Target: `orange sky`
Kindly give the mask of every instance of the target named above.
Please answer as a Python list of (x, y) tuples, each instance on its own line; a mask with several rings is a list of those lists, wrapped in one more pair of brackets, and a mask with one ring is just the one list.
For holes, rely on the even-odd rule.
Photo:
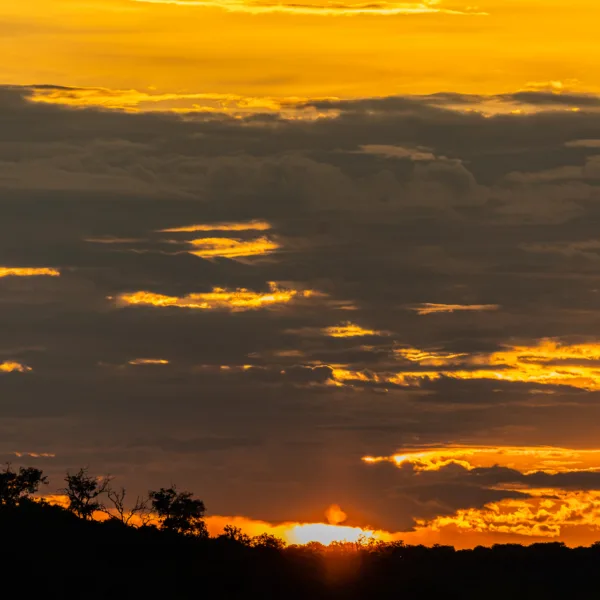
[[(289, 544), (302, 544), (317, 541), (326, 545), (332, 542), (355, 542), (372, 539), (386, 542), (399, 541), (409, 544), (445, 544), (463, 548), (500, 543), (531, 543), (560, 540), (570, 546), (589, 545), (597, 541), (600, 534), (600, 490), (589, 490), (550, 488), (538, 488), (515, 484), (504, 484), (501, 488), (527, 492), (528, 498), (507, 499), (489, 503), (481, 508), (459, 509), (456, 513), (431, 519), (418, 519), (411, 531), (386, 531), (372, 527), (347, 513), (338, 505), (329, 506), (318, 521), (280, 522), (276, 523), (240, 516), (208, 515), (207, 525), (210, 535), (220, 535), (226, 525), (234, 525), (251, 537), (265, 533), (277, 536)], [(507, 468), (526, 475), (547, 474), (576, 474), (600, 472), (600, 449), (581, 450), (553, 447), (503, 447), (465, 446), (411, 449), (389, 457), (362, 457), (366, 464), (388, 461), (400, 468), (410, 467), (418, 473), (424, 471), (441, 471), (456, 466), (471, 472), (480, 468)], [(65, 496), (45, 496), (48, 501), (66, 506)], [(98, 513), (97, 518), (107, 518), (102, 513)]]
[(133, 0), (32, 0), (26, 3), (4, 2), (0, 7), (0, 50), (4, 58), (0, 70), (0, 80), (15, 84), (48, 83), (71, 86), (96, 87), (166, 94), (238, 94), (251, 97), (276, 97), (365, 96), (446, 91), (472, 93), (508, 92), (557, 80), (575, 89), (600, 90), (595, 71), (600, 58), (595, 25), (600, 17), (600, 7), (595, 0), (481, 0), (475, 4), (460, 0), (376, 4), (371, 14), (361, 14), (358, 0), (335, 3), (338, 9), (323, 10), (329, 4), (312, 0), (301, 3), (263, 3), (246, 0), (214, 0), (207, 2), (141, 2)]

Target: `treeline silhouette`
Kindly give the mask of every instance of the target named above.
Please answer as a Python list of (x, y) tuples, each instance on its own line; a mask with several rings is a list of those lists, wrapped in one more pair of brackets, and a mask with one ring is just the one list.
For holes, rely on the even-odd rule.
[(301, 546), (286, 546), (284, 542), (268, 534), (250, 537), (234, 526), (227, 526), (221, 536), (209, 537), (204, 520), (206, 506), (190, 492), (177, 490), (175, 486), (152, 491), (128, 504), (125, 488), (113, 489), (110, 477), (91, 477), (85, 468), (66, 476), (60, 494), (67, 498), (64, 506), (51, 503), (36, 495), (49, 482), (40, 469), (8, 466), (0, 473), (0, 535), (1, 561), (0, 597), (28, 598), (40, 595), (93, 599), (101, 598), (214, 599), (318, 600), (333, 599), (362, 600), (395, 598), (410, 599), (468, 599), (489, 600), (600, 597), (600, 544), (572, 549), (559, 542), (525, 546), (510, 544), (456, 551), (452, 546), (408, 546), (401, 542), (384, 543), (365, 539), (358, 543), (334, 543), (326, 547), (316, 542)]

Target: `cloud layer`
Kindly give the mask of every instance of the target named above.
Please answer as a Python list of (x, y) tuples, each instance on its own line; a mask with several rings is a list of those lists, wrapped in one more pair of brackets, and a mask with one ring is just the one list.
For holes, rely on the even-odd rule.
[[(85, 465), (117, 476), (137, 490), (174, 481), (201, 494), (213, 514), (234, 515), (271, 523), (320, 521), (328, 506), (341, 505), (349, 527), (366, 526), (416, 539), (497, 539), (515, 531), (516, 540), (559, 537), (575, 541), (593, 538), (600, 473), (596, 457), (600, 370), (599, 255), (600, 113), (597, 97), (539, 92), (491, 98), (453, 95), (300, 101), (293, 119), (275, 111), (239, 115), (220, 110), (178, 113), (136, 112), (32, 101), (35, 88), (0, 87), (0, 426), (0, 453), (38, 461), (56, 480), (64, 469)], [(524, 112), (487, 111), (490, 104), (528, 105)], [(364, 462), (362, 458), (413, 454), (419, 459)], [(523, 463), (530, 448), (537, 461)]]

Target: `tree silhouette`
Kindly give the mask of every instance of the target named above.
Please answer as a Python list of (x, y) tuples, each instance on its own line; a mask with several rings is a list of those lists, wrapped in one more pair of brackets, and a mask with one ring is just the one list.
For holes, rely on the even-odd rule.
[(187, 491), (177, 492), (176, 486), (148, 492), (154, 510), (161, 520), (161, 525), (163, 529), (191, 536), (208, 537), (208, 532), (204, 521), (205, 505), (201, 500), (193, 498), (193, 493)]
[(105, 512), (113, 519), (121, 522), (126, 525), (131, 525), (133, 520), (137, 519), (141, 525), (147, 525), (151, 517), (150, 510), (150, 497), (137, 497), (134, 505), (128, 510), (125, 504), (126, 490), (123, 486), (118, 490), (114, 490), (108, 487), (107, 492), (107, 497), (112, 505), (112, 508), (105, 507)]
[(63, 493), (69, 498), (69, 509), (79, 517), (85, 519), (91, 519), (96, 511), (105, 511), (105, 505), (98, 499), (110, 490), (110, 477), (99, 478), (88, 475), (86, 468), (81, 468), (77, 473), (73, 475), (69, 473), (65, 476), (66, 487), (60, 490)]
[(0, 473), (0, 505), (12, 507), (16, 506), (25, 498), (27, 498), (38, 491), (40, 485), (48, 483), (47, 478), (43, 476), (43, 472), (38, 469), (29, 467), (29, 468), (20, 467), (17, 473), (12, 470), (10, 463), (7, 463), (4, 471)]

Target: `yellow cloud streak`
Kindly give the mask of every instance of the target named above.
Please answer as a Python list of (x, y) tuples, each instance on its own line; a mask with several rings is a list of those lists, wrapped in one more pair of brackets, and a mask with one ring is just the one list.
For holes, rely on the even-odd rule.
[[(135, 89), (120, 89), (73, 87), (59, 88), (31, 88), (28, 97), (32, 102), (78, 107), (97, 107), (128, 112), (139, 112), (166, 111), (183, 114), (190, 113), (223, 113), (238, 117), (258, 113), (273, 112), (290, 120), (312, 120), (339, 116), (339, 110), (318, 109), (310, 105), (311, 100), (326, 100), (339, 101), (340, 98), (331, 94), (314, 96), (302, 95), (269, 95), (255, 96), (234, 94), (178, 93), (163, 93), (142, 91)], [(519, 104), (519, 108), (515, 109), (515, 102), (492, 94), (482, 94), (477, 104), (470, 105), (469, 110), (476, 110), (484, 115), (508, 114), (531, 114), (542, 111), (580, 110), (575, 106), (564, 106), (538, 105), (534, 102)], [(410, 158), (415, 161), (436, 158), (430, 153), (415, 149), (387, 145), (363, 145), (360, 150), (365, 153)], [(208, 231), (222, 229), (208, 226), (200, 225), (198, 229), (184, 228), (167, 229), (161, 231)], [(458, 111), (466, 110), (463, 104), (449, 102), (445, 107)], [(267, 223), (267, 227), (247, 228), (241, 226), (239, 230), (251, 229), (266, 230), (271, 228)], [(566, 90), (549, 87), (550, 91), (557, 95)], [(430, 303), (431, 307), (452, 306)], [(551, 86), (557, 82), (550, 82), (547, 86)], [(540, 92), (544, 88), (534, 88)]]
[(231, 12), (242, 12), (256, 15), (261, 14), (282, 13), (304, 15), (338, 16), (349, 15), (379, 15), (383, 16), (404, 15), (448, 14), (461, 15), (483, 15), (487, 14), (470, 9), (461, 10), (443, 8), (440, 4), (440, 0), (424, 0), (420, 2), (383, 2), (367, 3), (333, 2), (316, 4), (306, 3), (287, 3), (263, 2), (248, 0), (133, 0), (133, 1), (146, 4), (164, 4), (188, 7), (211, 8), (216, 8)]
[(561, 344), (553, 340), (542, 340), (538, 345), (510, 347), (504, 350), (487, 354), (471, 355), (464, 353), (449, 353), (423, 350), (412, 348), (394, 350), (397, 356), (419, 365), (434, 368), (416, 371), (389, 372), (357, 371), (353, 370), (344, 365), (333, 365), (331, 385), (341, 386), (349, 384), (367, 384), (418, 385), (420, 381), (427, 379), (434, 380), (444, 377), (457, 380), (491, 379), (500, 381), (530, 383), (542, 385), (569, 386), (589, 391), (600, 390), (600, 344), (593, 343), (579, 344)]
[(276, 305), (288, 303), (294, 299), (303, 298), (310, 298), (318, 293), (311, 290), (282, 289), (278, 287), (276, 283), (270, 282), (270, 292), (266, 293), (253, 292), (243, 288), (232, 291), (222, 288), (214, 288), (212, 292), (191, 294), (182, 297), (170, 296), (143, 291), (120, 295), (116, 301), (121, 305), (165, 307), (174, 307), (204, 310), (229, 310), (235, 312), (265, 308)]
[[(600, 389), (600, 365), (596, 366), (592, 363), (600, 360), (600, 344), (592, 343), (570, 345), (566, 344), (560, 344), (553, 340), (543, 340), (536, 346), (516, 346), (507, 350), (493, 353), (488, 358), (474, 359), (474, 364), (487, 362), (490, 366), (497, 365), (505, 365), (509, 368), (496, 371), (491, 371), (489, 375), (501, 380), (543, 383), (558, 385), (568, 385), (588, 390), (595, 390)], [(466, 378), (471, 376), (462, 376)]]
[[(311, 99), (307, 96), (274, 96), (268, 95), (256, 96), (232, 94), (184, 93), (166, 93), (150, 92), (133, 89), (119, 89), (76, 87), (64, 88), (33, 88), (28, 97), (33, 102), (74, 107), (100, 107), (112, 110), (120, 110), (133, 113), (138, 112), (167, 111), (175, 113), (224, 113), (237, 116), (268, 112), (276, 112), (291, 119), (314, 119), (323, 115), (312, 107), (305, 105)], [(258, 226), (234, 228), (211, 227), (211, 224), (163, 230), (176, 232), (183, 231), (239, 230), (255, 229), (260, 230), (267, 230), (271, 228), (269, 224), (258, 220), (249, 222)]]
[(370, 336), (381, 335), (383, 332), (363, 328), (360, 326), (349, 322), (347, 322), (337, 326), (326, 327), (323, 331), (327, 336), (338, 338)]
[(437, 471), (451, 464), (458, 464), (469, 470), (482, 467), (492, 467), (498, 465), (519, 471), (526, 474), (542, 471), (550, 474), (585, 471), (600, 471), (600, 449), (589, 449), (581, 450), (549, 446), (533, 447), (509, 446), (465, 446), (460, 445), (437, 448), (419, 448), (402, 450), (402, 453), (381, 457), (365, 456), (362, 460), (367, 463), (390, 462), (399, 467), (409, 464), (417, 471)]
[(418, 315), (427, 315), (441, 313), (449, 313), (465, 311), (471, 311), (475, 312), (486, 311), (495, 311), (499, 309), (499, 305), (492, 304), (476, 305), (444, 304), (428, 303), (423, 303), (411, 308), (411, 310), (416, 311)]
[(169, 360), (163, 359), (139, 358), (138, 358), (128, 361), (128, 364), (133, 366), (146, 365), (165, 365), (169, 364)]
[(230, 106), (242, 105), (248, 102), (247, 98), (233, 94), (181, 93), (151, 93), (132, 89), (128, 90), (92, 87), (33, 89), (31, 99), (36, 102), (80, 107), (91, 106), (101, 106), (108, 109), (135, 109), (142, 105), (148, 105), (149, 109), (153, 104), (158, 108), (162, 108), (166, 105), (183, 101), (189, 101), (190, 108), (194, 107), (198, 109), (199, 105), (206, 109), (212, 108), (225, 109)]
[(442, 366), (451, 364), (453, 360), (469, 356), (464, 353), (453, 353), (421, 350), (414, 348), (405, 348), (403, 349), (396, 349), (393, 353), (402, 358), (417, 363), (430, 366)]
[(22, 452), (16, 451), (11, 454), (19, 458), (25, 457), (36, 458), (54, 458), (56, 455), (53, 453), (46, 453), (26, 452)]
[(158, 232), (167, 233), (191, 232), (208, 231), (267, 231), (272, 228), (271, 224), (265, 221), (255, 220), (244, 222), (225, 222), (201, 224), (192, 225), (175, 228), (162, 229)]
[(232, 259), (237, 258), (270, 254), (280, 248), (279, 244), (270, 240), (266, 236), (249, 240), (244, 240), (229, 238), (204, 238), (193, 240), (189, 243), (196, 247), (201, 249), (190, 251), (190, 254), (204, 258), (215, 258), (219, 257)]
[(0, 278), (13, 276), (18, 277), (48, 276), (52, 277), (56, 277), (60, 276), (60, 272), (58, 270), (51, 268), (29, 268), (7, 267), (0, 267)]
[(32, 371), (32, 368), (26, 365), (17, 362), (11, 361), (8, 361), (0, 363), (0, 372), (8, 373), (13, 372), (27, 373)]

